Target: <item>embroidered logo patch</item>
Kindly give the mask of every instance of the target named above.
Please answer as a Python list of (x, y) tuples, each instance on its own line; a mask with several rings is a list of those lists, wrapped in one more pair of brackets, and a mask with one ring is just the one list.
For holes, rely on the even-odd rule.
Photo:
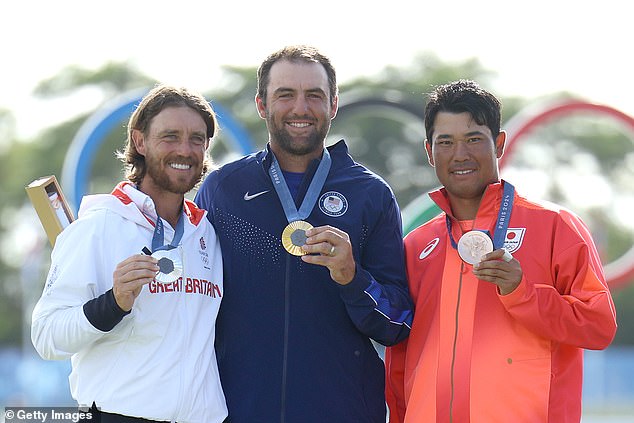
[(438, 244), (440, 240), (439, 238), (435, 238), (427, 244), (423, 249), (420, 254), (419, 257), (421, 260), (425, 258), (435, 249)]
[(517, 251), (521, 246), (527, 228), (509, 228), (506, 233), (506, 236), (504, 242), (504, 248), (511, 253)]
[(338, 217), (344, 215), (348, 208), (348, 203), (346, 198), (340, 193), (331, 191), (325, 193), (320, 197), (319, 202), (319, 206), (321, 211), (325, 214), (332, 217)]
[(201, 258), (201, 260), (205, 269), (210, 269), (209, 264), (209, 256), (207, 252), (206, 253), (207, 246), (204, 237), (200, 237), (199, 241), (200, 245), (199, 253)]

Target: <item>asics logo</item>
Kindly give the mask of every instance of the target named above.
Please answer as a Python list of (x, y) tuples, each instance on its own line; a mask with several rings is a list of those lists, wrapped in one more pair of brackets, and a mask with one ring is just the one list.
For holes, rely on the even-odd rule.
[(439, 238), (435, 238), (431, 241), (424, 247), (419, 256), (419, 259), (423, 260), (425, 258), (434, 250), (439, 243)]
[(269, 190), (265, 190), (254, 194), (249, 194), (248, 190), (244, 195), (244, 197), (243, 197), (245, 201), (249, 201), (255, 198), (268, 192), (269, 192)]

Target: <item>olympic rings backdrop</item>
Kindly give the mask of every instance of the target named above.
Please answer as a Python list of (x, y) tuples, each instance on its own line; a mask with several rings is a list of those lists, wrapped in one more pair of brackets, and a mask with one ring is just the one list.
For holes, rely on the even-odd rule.
[[(143, 89), (128, 93), (109, 102), (83, 124), (73, 140), (65, 158), (62, 174), (63, 185), (72, 189), (66, 194), (70, 204), (76, 207), (86, 191), (95, 154), (107, 135), (123, 122), (127, 120), (148, 89)], [(525, 137), (537, 127), (551, 121), (577, 113), (589, 113), (608, 117), (624, 125), (632, 139), (634, 139), (634, 119), (627, 115), (611, 107), (577, 100), (568, 100), (563, 102), (545, 104), (520, 113), (504, 124), (507, 134), (506, 151), (499, 164), (502, 169)], [(224, 134), (228, 134), (231, 149), (241, 155), (248, 154), (256, 150), (256, 145), (242, 125), (219, 103), (213, 101), (212, 105)], [(378, 97), (358, 99), (340, 106), (338, 113), (339, 116), (364, 108), (380, 109), (386, 112), (422, 121), (422, 110), (418, 110), (406, 103)], [(422, 195), (403, 208), (403, 218), (404, 234), (438, 214), (439, 210), (427, 195)], [(605, 264), (606, 279), (612, 288), (620, 286), (634, 281), (634, 244), (628, 250), (613, 262)]]

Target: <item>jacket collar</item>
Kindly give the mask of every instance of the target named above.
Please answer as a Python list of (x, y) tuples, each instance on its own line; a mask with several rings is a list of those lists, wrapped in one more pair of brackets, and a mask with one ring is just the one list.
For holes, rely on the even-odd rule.
[[(268, 172), (268, 170), (272, 163), (273, 153), (270, 148), (270, 143), (267, 143), (266, 147), (258, 153), (258, 160), (263, 166), (264, 170)], [(343, 139), (330, 146), (326, 147), (333, 158), (343, 155), (348, 155), (348, 149), (346, 144)], [(318, 164), (318, 160), (314, 160), (309, 167), (308, 173), (312, 173), (315, 171)]]
[[(122, 181), (113, 189), (112, 194), (120, 200), (125, 205), (134, 203), (141, 212), (145, 215), (153, 225), (157, 218), (156, 208), (153, 200), (148, 195), (137, 189), (135, 185), (129, 181)], [(183, 207), (185, 214), (193, 225), (197, 226), (205, 215), (205, 211), (199, 208), (191, 201), (185, 199)]]
[[(500, 180), (487, 186), (481, 200), (479, 208), (477, 213), (477, 217), (484, 216), (493, 215), (497, 212), (502, 195), (504, 180)], [(429, 193), (430, 198), (437, 204), (439, 208), (452, 218), (455, 219), (446, 189), (444, 187)]]

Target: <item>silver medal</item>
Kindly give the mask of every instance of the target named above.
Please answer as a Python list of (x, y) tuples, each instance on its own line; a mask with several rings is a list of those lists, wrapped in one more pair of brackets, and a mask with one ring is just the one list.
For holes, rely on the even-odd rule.
[(175, 281), (182, 275), (183, 269), (183, 264), (180, 255), (179, 248), (168, 250), (159, 250), (152, 253), (152, 257), (158, 259), (159, 270), (155, 276), (155, 280), (164, 283), (170, 283)]

